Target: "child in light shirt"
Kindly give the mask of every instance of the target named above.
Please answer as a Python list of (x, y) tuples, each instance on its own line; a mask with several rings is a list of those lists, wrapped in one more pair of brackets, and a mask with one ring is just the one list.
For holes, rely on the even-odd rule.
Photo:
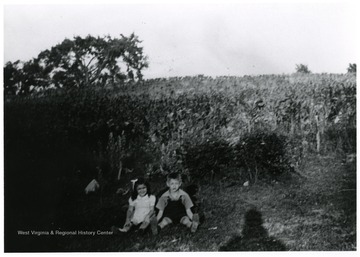
[(134, 226), (140, 226), (139, 229), (140, 231), (144, 232), (147, 227), (149, 226), (151, 219), (156, 219), (154, 211), (155, 202), (156, 200), (155, 196), (150, 193), (150, 187), (148, 183), (143, 179), (138, 179), (135, 183), (133, 193), (129, 200), (129, 206), (127, 212), (126, 220), (123, 228), (119, 228), (113, 227), (113, 232), (127, 232)]

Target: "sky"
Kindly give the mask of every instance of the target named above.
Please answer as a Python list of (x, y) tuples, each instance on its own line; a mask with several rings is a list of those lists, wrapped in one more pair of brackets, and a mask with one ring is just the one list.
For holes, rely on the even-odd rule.
[(118, 4), (67, 4), (63, 5), (29, 4), (4, 5), (4, 62), (20, 60), (27, 61), (35, 57), (42, 51), (50, 48), (68, 38), (87, 35), (120, 37), (120, 33), (128, 37), (133, 32), (138, 36), (149, 60), (149, 68), (143, 71), (145, 78), (203, 75), (210, 76), (235, 76), (269, 74), (286, 74), (294, 72), (296, 64), (305, 64), (313, 73), (345, 73), (349, 63), (356, 63), (360, 43), (356, 35), (359, 10), (353, 1), (334, 1), (328, 5), (322, 2), (274, 2), (267, 1), (253, 3), (237, 2), (222, 4), (211, 3), (161, 4), (155, 2), (148, 4), (141, 3), (133, 4), (124, 3)]

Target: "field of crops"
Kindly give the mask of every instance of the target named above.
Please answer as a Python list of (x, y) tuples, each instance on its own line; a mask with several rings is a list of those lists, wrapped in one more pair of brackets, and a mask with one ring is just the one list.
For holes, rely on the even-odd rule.
[[(33, 226), (41, 229), (66, 228), (93, 228), (122, 222), (123, 217), (113, 214), (121, 212), (121, 206), (126, 203), (128, 195), (115, 193), (128, 187), (130, 179), (143, 175), (158, 183), (158, 177), (172, 171), (179, 171), (186, 175), (188, 183), (214, 183), (221, 180), (256, 183), (260, 179), (275, 179), (279, 174), (295, 172), (308, 155), (323, 155), (331, 153), (356, 153), (356, 78), (354, 74), (292, 74), (213, 78), (204, 76), (147, 80), (137, 84), (107, 88), (88, 88), (68, 90), (54, 90), (42, 91), (33, 96), (4, 98), (5, 158), (5, 213), (8, 248), (30, 249), (32, 242), (20, 242), (13, 232), (21, 227), (25, 229)], [(100, 195), (85, 197), (83, 189), (95, 177), (101, 184)], [(58, 250), (57, 244), (49, 246)]]

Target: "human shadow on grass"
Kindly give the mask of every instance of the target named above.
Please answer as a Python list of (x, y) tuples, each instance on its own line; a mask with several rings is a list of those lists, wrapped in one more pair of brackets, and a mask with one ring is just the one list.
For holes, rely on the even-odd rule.
[(267, 230), (262, 226), (263, 222), (261, 213), (255, 209), (251, 209), (245, 213), (245, 222), (243, 230), (241, 235), (235, 236), (228, 242), (224, 245), (219, 248), (219, 251), (286, 251), (285, 245), (279, 240), (273, 237), (269, 236)]

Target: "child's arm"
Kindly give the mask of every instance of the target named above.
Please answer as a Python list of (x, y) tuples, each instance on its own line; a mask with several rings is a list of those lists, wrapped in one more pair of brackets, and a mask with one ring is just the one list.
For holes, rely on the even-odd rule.
[(154, 212), (155, 214), (154, 209), (150, 210), (150, 211), (148, 215), (149, 217), (153, 216)]
[(193, 212), (191, 211), (191, 207), (195, 206), (194, 205), (192, 201), (191, 200), (191, 199), (188, 194), (184, 194), (182, 204), (183, 202), (184, 208), (185, 206), (187, 216), (192, 220), (193, 218)]
[(149, 213), (148, 213), (144, 219), (145, 222), (150, 222), (150, 218), (154, 215), (155, 211), (154, 213), (154, 209), (151, 209)]
[(166, 202), (165, 198), (161, 197), (160, 197), (158, 202), (156, 206), (157, 209), (159, 210), (157, 216), (157, 221), (158, 221), (162, 218), (164, 211), (164, 210), (166, 206)]
[(187, 216), (190, 218), (191, 221), (193, 217), (193, 213), (190, 208), (188, 209), (186, 209)]
[(163, 210), (159, 210), (157, 217), (157, 221), (158, 221), (162, 218), (164, 210), (163, 212)]

